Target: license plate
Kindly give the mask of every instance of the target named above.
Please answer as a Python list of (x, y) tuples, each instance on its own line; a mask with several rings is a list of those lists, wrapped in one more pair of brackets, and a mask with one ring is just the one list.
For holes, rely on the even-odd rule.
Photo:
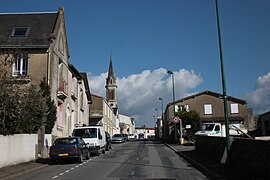
[(66, 153), (64, 154), (59, 154), (57, 155), (63, 157), (64, 156), (68, 156), (68, 154)]

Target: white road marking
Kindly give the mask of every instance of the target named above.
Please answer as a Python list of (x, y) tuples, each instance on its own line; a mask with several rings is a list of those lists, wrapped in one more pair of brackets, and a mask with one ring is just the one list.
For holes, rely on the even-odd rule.
[(135, 170), (133, 170), (131, 174), (132, 177), (135, 173)]
[(56, 179), (60, 176), (64, 175), (66, 173), (71, 172), (69, 171), (76, 169), (74, 168), (78, 168), (83, 165), (87, 163), (87, 162), (91, 160), (90, 158), (89, 160), (80, 164), (75, 166), (75, 167), (70, 168), (70, 170), (65, 170), (65, 171), (61, 173), (57, 176), (52, 177), (51, 179)]

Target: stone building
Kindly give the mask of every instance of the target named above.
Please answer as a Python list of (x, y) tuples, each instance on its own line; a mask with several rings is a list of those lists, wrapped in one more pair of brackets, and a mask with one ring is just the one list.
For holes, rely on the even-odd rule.
[(69, 52), (64, 15), (64, 10), (61, 6), (57, 12), (33, 13), (14, 13), (0, 14), (0, 39), (1, 57), (8, 55), (12, 58), (12, 65), (9, 70), (10, 72), (10, 76), (17, 82), (28, 84), (39, 85), (41, 80), (45, 79), (51, 90), (51, 97), (54, 101), (57, 108), (57, 118), (52, 133), (53, 139), (57, 137), (68, 136), (70, 135), (75, 123), (83, 122), (88, 119), (89, 115), (88, 107), (91, 102), (91, 98), (87, 80), (85, 80), (86, 76), (82, 77), (80, 73), (69, 62), (70, 57)]

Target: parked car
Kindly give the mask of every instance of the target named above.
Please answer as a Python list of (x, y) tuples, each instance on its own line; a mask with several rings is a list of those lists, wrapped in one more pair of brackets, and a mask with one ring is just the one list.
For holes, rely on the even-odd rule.
[(121, 134), (125, 137), (124, 138), (125, 141), (129, 141), (129, 139), (128, 134)]
[(144, 139), (144, 134), (142, 133), (141, 132), (138, 136), (139, 141), (140, 140)]
[(108, 152), (111, 148), (112, 150), (111, 142), (112, 144), (112, 140), (110, 134), (106, 131), (105, 130), (106, 140), (106, 148), (105, 148)]
[(135, 135), (133, 134), (129, 134), (129, 139), (132, 140), (136, 139)]
[(112, 143), (121, 143), (125, 142), (125, 138), (124, 138), (123, 134), (114, 134), (112, 137)]
[(82, 162), (84, 158), (89, 159), (90, 157), (90, 153), (86, 143), (79, 137), (67, 137), (63, 138), (59, 138), (55, 140), (53, 144), (50, 148), (50, 152), (49, 154), (52, 165), (53, 164), (58, 160), (69, 159), (73, 159), (78, 160), (76, 161), (80, 163)]

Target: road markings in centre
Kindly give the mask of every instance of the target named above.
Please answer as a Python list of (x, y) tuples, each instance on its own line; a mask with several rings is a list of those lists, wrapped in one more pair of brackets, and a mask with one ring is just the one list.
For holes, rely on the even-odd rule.
[(61, 176), (64, 175), (64, 174), (69, 172), (75, 169), (80, 167), (81, 166), (85, 164), (91, 160), (93, 159), (90, 159), (80, 164), (75, 166), (75, 167), (70, 168), (69, 170), (66, 170), (58, 175), (51, 178), (52, 179), (56, 179)]

